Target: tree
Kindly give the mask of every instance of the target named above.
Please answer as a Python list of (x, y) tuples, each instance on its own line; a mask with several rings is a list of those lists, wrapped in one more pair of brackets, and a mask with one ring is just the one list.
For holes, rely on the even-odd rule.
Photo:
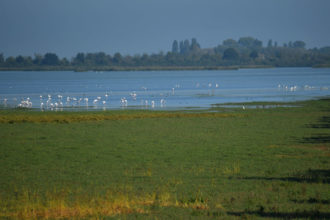
[(192, 38), (191, 45), (190, 46), (190, 50), (193, 51), (198, 51), (200, 48), (200, 46), (196, 39), (197, 38)]
[(24, 63), (24, 57), (20, 55), (16, 57), (16, 63), (19, 65), (23, 65)]
[(141, 64), (144, 65), (150, 65), (149, 61), (149, 57), (148, 54), (144, 53), (140, 59), (141, 60)]
[(319, 50), (321, 53), (330, 55), (330, 46), (328, 46), (320, 48), (320, 50)]
[(190, 45), (189, 40), (185, 39), (187, 40), (184, 40), (183, 45), (183, 49), (182, 54), (187, 54), (190, 50)]
[(85, 63), (85, 54), (83, 53), (78, 53), (74, 59), (74, 64), (80, 65)]
[(14, 57), (10, 56), (11, 57), (7, 57), (5, 63), (6, 66), (16, 66), (16, 59)]
[(304, 49), (306, 45), (306, 43), (302, 41), (296, 41), (292, 44), (293, 48), (300, 48)]
[(262, 41), (255, 39), (251, 37), (241, 37), (238, 42), (240, 46), (253, 49), (257, 49), (262, 47)]
[(253, 59), (259, 58), (257, 57), (259, 56), (257, 51), (255, 50), (254, 50), (250, 53), (249, 57)]
[(71, 63), (67, 60), (68, 59), (64, 57), (61, 61), (60, 59), (60, 65), (63, 66), (69, 66), (70, 64)]
[(39, 54), (35, 54), (34, 56), (36, 57), (33, 59), (33, 64), (36, 65), (41, 65), (42, 64), (43, 56)]
[(32, 66), (33, 65), (33, 61), (31, 56), (26, 56), (28, 57), (24, 57), (24, 65), (27, 66)]
[(181, 54), (183, 54), (184, 50), (184, 45), (183, 41), (180, 41), (179, 45), (180, 53)]
[(42, 64), (45, 65), (51, 65), (49, 66), (57, 65), (59, 64), (59, 60), (58, 56), (54, 53), (46, 53), (42, 61)]
[(121, 64), (123, 60), (122, 55), (118, 52), (114, 54), (113, 61), (114, 64), (119, 65)]
[(237, 60), (239, 58), (239, 54), (236, 49), (233, 48), (229, 48), (224, 51), (223, 59), (228, 60)]
[(21, 55), (17, 56), (15, 59), (17, 67), (18, 66), (31, 66), (33, 64), (32, 59), (30, 56), (24, 57)]
[(182, 41), (181, 40), (179, 44), (180, 50), (180, 54), (186, 55), (187, 54), (190, 52), (190, 44), (189, 40), (185, 39), (187, 40)]
[(273, 47), (272, 41), (271, 38), (268, 42), (267, 47), (269, 48)]
[(135, 62), (134, 64), (134, 58), (132, 56), (128, 55), (124, 57), (123, 58), (123, 63), (127, 66), (134, 66)]
[(174, 40), (172, 46), (172, 53), (177, 54), (179, 51), (178, 41), (176, 40)]
[(0, 64), (3, 64), (5, 59), (4, 60), (4, 56), (1, 52), (0, 55)]
[(232, 39), (228, 39), (223, 41), (223, 46), (232, 47), (237, 47), (238, 44), (237, 41), (236, 41)]
[(98, 65), (103, 66), (108, 65), (108, 61), (109, 61), (107, 58), (106, 54), (103, 52), (99, 52), (95, 54), (95, 64)]

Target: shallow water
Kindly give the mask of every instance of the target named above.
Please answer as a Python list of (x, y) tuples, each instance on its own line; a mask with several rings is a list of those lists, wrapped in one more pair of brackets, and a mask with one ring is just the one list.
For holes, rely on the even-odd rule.
[(74, 72), (64, 71), (56, 72), (32, 71), (26, 72), (22, 71), (0, 72), (0, 106), (10, 108), (20, 106), (46, 110), (70, 110), (77, 109), (81, 110), (133, 108), (144, 109), (177, 109), (190, 107), (209, 108), (212, 104), (223, 103), (231, 103), (263, 101), (276, 101), (287, 102), (311, 99), (330, 95), (330, 69), (298, 68), (273, 68), (269, 69), (251, 69), (208, 71), (141, 71), (119, 72)]

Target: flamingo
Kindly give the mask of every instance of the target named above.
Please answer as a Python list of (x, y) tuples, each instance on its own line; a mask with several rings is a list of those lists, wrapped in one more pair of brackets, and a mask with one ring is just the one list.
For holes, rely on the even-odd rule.
[(164, 107), (165, 103), (165, 100), (163, 99), (160, 100), (161, 107)]
[(136, 100), (137, 95), (135, 91), (129, 94), (131, 95), (131, 96), (134, 101)]
[(123, 106), (127, 106), (128, 102), (126, 98), (124, 97), (122, 98), (121, 99), (121, 105)]

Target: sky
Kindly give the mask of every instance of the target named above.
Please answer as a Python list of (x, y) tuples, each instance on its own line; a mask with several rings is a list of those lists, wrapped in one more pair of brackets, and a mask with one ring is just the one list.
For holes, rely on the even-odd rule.
[(173, 40), (182, 40), (196, 38), (202, 48), (214, 47), (220, 44), (226, 39), (231, 38), (237, 40), (241, 37), (251, 36), (263, 41), (265, 46), (269, 38), (281, 45), (286, 42), (298, 40), (302, 40), (307, 43), (307, 48), (330, 46), (330, 0), (324, 0), (0, 0), (0, 51), (5, 57), (21, 55), (28, 56), (50, 52), (56, 53), (61, 57), (73, 57), (79, 52), (98, 52), (102, 51), (108, 54), (119, 52), (124, 55), (149, 54), (170, 51)]

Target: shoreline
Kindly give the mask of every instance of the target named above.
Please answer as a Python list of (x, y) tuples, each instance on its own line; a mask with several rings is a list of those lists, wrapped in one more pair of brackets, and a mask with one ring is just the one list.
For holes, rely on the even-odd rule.
[(237, 65), (233, 66), (137, 66), (133, 67), (123, 66), (111, 66), (89, 67), (78, 67), (70, 66), (64, 67), (66, 66), (51, 66), (29, 67), (0, 67), (0, 72), (5, 71), (72, 71), (77, 72), (100, 71), (110, 71), (108, 72), (115, 71), (185, 71), (190, 70), (194, 71), (203, 70), (230, 70), (249, 69), (276, 68), (275, 66), (265, 65)]
[(110, 66), (88, 67), (62, 66), (43, 66), (21, 67), (0, 67), (0, 72), (9, 71), (22, 71), (26, 72), (35, 71), (45, 71), (49, 72), (58, 71), (64, 71), (85, 72), (90, 72), (88, 71), (97, 72), (111, 72), (134, 71), (202, 71), (225, 70), (229, 70), (252, 69), (259, 69), (282, 68), (330, 68), (330, 65), (325, 65), (303, 66), (284, 66), (262, 65), (234, 65), (232, 66), (131, 66), (133, 67), (127, 66)]
[(180, 113), (184, 114), (195, 113), (221, 113), (228, 112), (226, 110), (242, 110), (269, 109), (284, 108), (301, 107), (307, 104), (312, 102), (325, 101), (330, 101), (330, 96), (323, 96), (325, 97), (320, 97), (304, 100), (289, 101), (287, 102), (280, 101), (244, 102), (232, 103), (234, 102), (211, 104), (208, 108), (192, 106), (190, 107), (183, 107), (179, 108), (175, 107), (165, 108), (154, 108), (156, 109), (148, 108), (111, 108), (103, 109), (101, 108), (87, 109), (76, 107), (78, 108), (59, 108), (51, 110), (49, 109), (40, 110), (40, 108), (11, 107), (4, 107), (0, 105), (0, 113), (21, 113), (36, 114), (40, 113), (45, 114), (54, 114), (71, 115), (69, 114), (86, 115), (103, 114), (130, 113), (139, 114), (137, 113), (146, 114), (159, 114), (166, 113), (166, 115)]

